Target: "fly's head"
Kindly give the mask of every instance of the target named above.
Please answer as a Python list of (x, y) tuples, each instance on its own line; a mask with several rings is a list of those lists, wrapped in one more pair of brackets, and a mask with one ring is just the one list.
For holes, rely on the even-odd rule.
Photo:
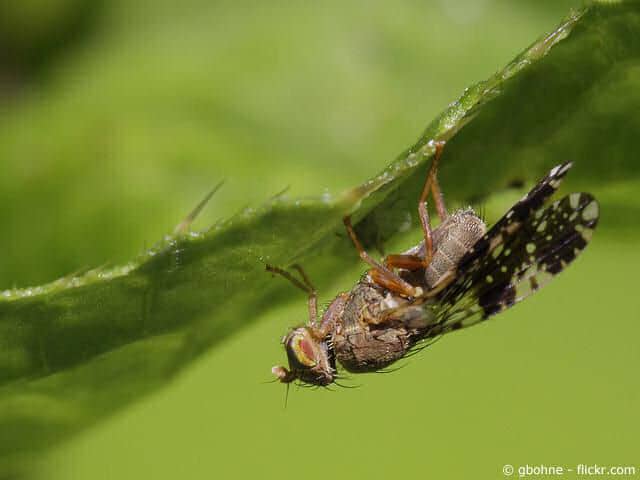
[(327, 340), (316, 338), (309, 327), (299, 327), (291, 330), (282, 340), (288, 357), (289, 369), (282, 366), (276, 366), (272, 368), (273, 374), (283, 383), (290, 383), (297, 379), (304, 383), (319, 386), (326, 386), (334, 382), (336, 375), (335, 355)]

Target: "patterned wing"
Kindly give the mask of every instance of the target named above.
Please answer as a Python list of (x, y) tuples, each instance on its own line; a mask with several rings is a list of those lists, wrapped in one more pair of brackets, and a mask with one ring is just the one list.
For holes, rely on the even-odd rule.
[(573, 193), (544, 208), (544, 201), (557, 189), (558, 183), (572, 164), (564, 164), (556, 167), (500, 220), (488, 232), (460, 262), (454, 282), (442, 292), (433, 308), (437, 308), (437, 322), (425, 332), (424, 338), (429, 338), (478, 323), (510, 307), (538, 290), (573, 261), (589, 242), (599, 219), (599, 206), (594, 197), (587, 193)]
[(555, 167), (498, 221), (492, 227), (481, 240), (476, 243), (471, 251), (462, 258), (459, 264), (458, 273), (464, 272), (472, 268), (499, 245), (503, 244), (505, 237), (512, 236), (530, 219), (532, 215), (542, 207), (547, 199), (556, 191), (567, 172), (572, 166), (572, 162), (566, 162)]
[(537, 291), (570, 264), (587, 245), (598, 222), (599, 206), (594, 197), (587, 193), (573, 193), (555, 202), (545, 209), (540, 209), (512, 233), (503, 234), (501, 242), (485, 256), (467, 264), (466, 270), (459, 270), (457, 279), (441, 294), (439, 321), (437, 326), (428, 333), (428, 337), (473, 325), (512, 306)]

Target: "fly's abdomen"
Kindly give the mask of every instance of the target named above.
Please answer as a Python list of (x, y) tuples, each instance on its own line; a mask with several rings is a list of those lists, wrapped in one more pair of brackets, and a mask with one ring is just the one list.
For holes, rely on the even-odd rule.
[(345, 305), (341, 319), (337, 325), (332, 338), (334, 352), (338, 361), (347, 370), (351, 372), (370, 372), (379, 370), (402, 358), (413, 344), (410, 333), (399, 321), (397, 325), (377, 324), (381, 317), (381, 313), (384, 308), (384, 297), (380, 289), (362, 281), (351, 293)]
[(355, 373), (374, 372), (386, 367), (403, 357), (412, 346), (406, 333), (400, 329), (382, 329), (377, 331), (360, 331), (343, 338), (335, 346), (336, 358), (346, 370)]
[(434, 287), (443, 275), (456, 267), (464, 255), (486, 232), (486, 224), (470, 209), (457, 211), (446, 219), (433, 233), (434, 247), (434, 252), (431, 262), (425, 271), (425, 280), (428, 287)]

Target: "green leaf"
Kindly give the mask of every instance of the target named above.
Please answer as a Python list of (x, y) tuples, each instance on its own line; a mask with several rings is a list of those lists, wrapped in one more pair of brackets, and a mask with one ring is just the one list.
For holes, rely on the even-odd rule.
[[(8, 465), (11, 459), (50, 446), (163, 385), (205, 351), (260, 317), (262, 311), (297, 294), (286, 282), (274, 281), (264, 270), (265, 262), (281, 265), (302, 261), (321, 286), (328, 285), (334, 273), (358, 264), (353, 249), (344, 235), (341, 220), (344, 213), (353, 213), (359, 233), (367, 246), (381, 246), (415, 217), (416, 200), (432, 150), (431, 140), (448, 140), (441, 177), (450, 200), (474, 201), (516, 180), (530, 183), (553, 164), (569, 159), (577, 161), (571, 178), (572, 186), (597, 187), (601, 183), (637, 177), (640, 166), (626, 154), (632, 150), (640, 117), (636, 113), (639, 103), (640, 6), (630, 3), (596, 4), (569, 16), (553, 32), (545, 35), (494, 76), (470, 88), (431, 124), (417, 142), (379, 175), (336, 198), (292, 201), (280, 196), (261, 208), (248, 210), (202, 233), (168, 238), (130, 263), (113, 269), (99, 269), (34, 288), (0, 292), (0, 428), (4, 433), (0, 454)], [(604, 229), (615, 224), (605, 218)]]

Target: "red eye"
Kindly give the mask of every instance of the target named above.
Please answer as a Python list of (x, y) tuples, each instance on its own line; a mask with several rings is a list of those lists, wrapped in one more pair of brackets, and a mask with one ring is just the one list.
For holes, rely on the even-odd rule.
[(312, 342), (307, 337), (307, 332), (299, 332), (292, 337), (289, 345), (290, 351), (294, 354), (295, 360), (304, 366), (311, 367), (316, 366), (315, 353)]
[(305, 339), (300, 339), (299, 343), (299, 347), (302, 352), (310, 359), (313, 359), (315, 355), (314, 356), (314, 351), (312, 345)]

